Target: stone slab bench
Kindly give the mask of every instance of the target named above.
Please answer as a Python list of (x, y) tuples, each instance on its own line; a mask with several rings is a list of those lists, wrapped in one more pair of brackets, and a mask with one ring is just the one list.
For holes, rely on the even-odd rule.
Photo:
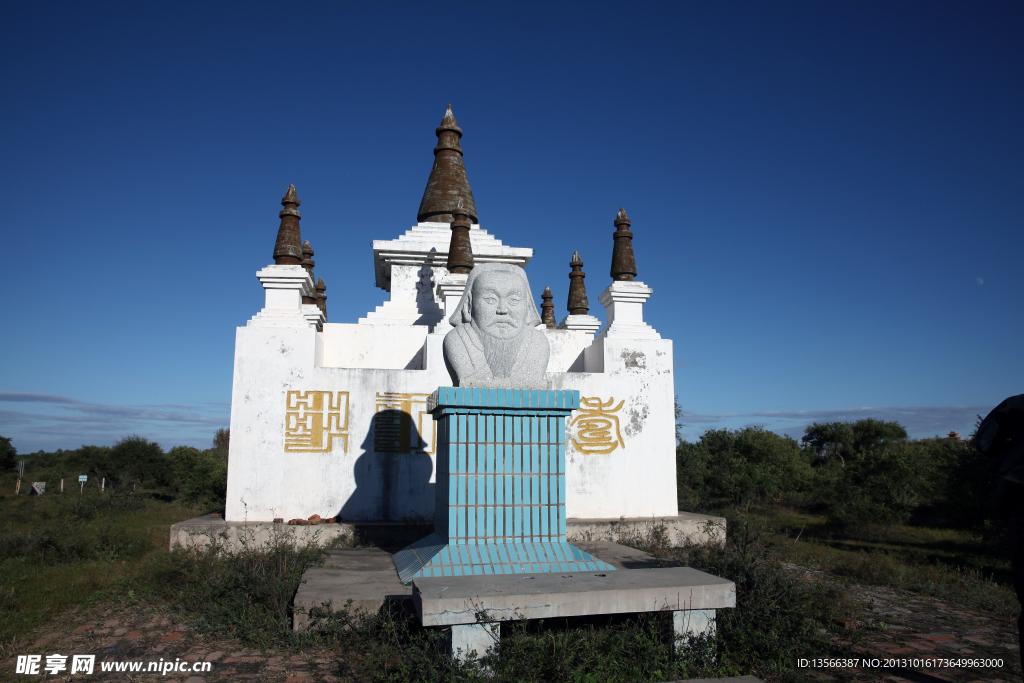
[(424, 627), (451, 627), (451, 644), (453, 655), (464, 657), (474, 651), (480, 656), (494, 646), (498, 638), (497, 622), (501, 621), (594, 615), (672, 611), (674, 632), (681, 637), (714, 632), (715, 610), (736, 607), (736, 590), (733, 582), (690, 568), (653, 569), (616, 571), (419, 578), (413, 579), (413, 603)]
[[(412, 600), (412, 586), (405, 586), (399, 579), (390, 553), (380, 548), (347, 548), (330, 550), (322, 565), (307, 568), (294, 599), (293, 630), (304, 631), (309, 625), (308, 611), (327, 602), (337, 609), (348, 607), (353, 611), (361, 610), (369, 614), (375, 614), (387, 600)], [(660, 568), (658, 560), (648, 553), (606, 541), (585, 541), (578, 544), (581, 549), (620, 569)], [(314, 529), (319, 527), (289, 527), (293, 529)]]

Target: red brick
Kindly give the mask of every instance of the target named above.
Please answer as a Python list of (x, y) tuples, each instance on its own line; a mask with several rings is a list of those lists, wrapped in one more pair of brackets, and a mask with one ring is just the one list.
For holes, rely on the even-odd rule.
[(985, 646), (991, 646), (992, 643), (981, 638), (974, 636), (967, 636), (963, 639)]
[(297, 673), (299, 674), (293, 674), (286, 679), (284, 683), (306, 683), (312, 681), (312, 679), (309, 675), (305, 674)]
[(141, 633), (138, 631), (133, 631), (131, 632), (126, 634), (125, 637), (127, 639), (134, 639), (140, 637)]
[(72, 634), (79, 634), (84, 633), (88, 631), (93, 627), (90, 623), (85, 625), (81, 626), (73, 631), (72, 630)]
[(173, 642), (183, 637), (184, 634), (180, 632), (172, 632), (172, 633), (162, 637), (160, 642), (164, 643)]

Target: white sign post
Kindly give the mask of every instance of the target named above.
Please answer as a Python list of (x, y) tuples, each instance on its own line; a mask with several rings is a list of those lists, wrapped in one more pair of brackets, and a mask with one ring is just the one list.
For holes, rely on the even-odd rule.
[(86, 475), (79, 475), (78, 479), (80, 483), (80, 493), (84, 493), (84, 483), (88, 481), (88, 476)]

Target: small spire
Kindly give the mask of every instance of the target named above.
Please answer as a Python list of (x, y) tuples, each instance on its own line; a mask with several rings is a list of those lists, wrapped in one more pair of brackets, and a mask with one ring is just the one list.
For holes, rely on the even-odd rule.
[(569, 273), (570, 283), (567, 308), (570, 315), (587, 315), (589, 310), (589, 306), (584, 283), (585, 273), (582, 271), (583, 263), (578, 251), (575, 251), (570, 264), (571, 268), (571, 272)]
[(327, 314), (326, 301), (327, 297), (325, 293), (326, 287), (322, 278), (318, 278), (315, 288), (317, 293), (316, 296), (316, 304), (320, 309), (324, 316), (325, 322), (327, 318)]
[(453, 212), (458, 200), (462, 199), (471, 223), (479, 223), (473, 195), (466, 174), (460, 140), (464, 132), (458, 127), (450, 103), (440, 125), (435, 132), (439, 142), (434, 149), (435, 158), (417, 215), (417, 222), (450, 222), (454, 219)]
[(637, 269), (632, 244), (633, 233), (629, 230), (631, 223), (624, 209), (621, 207), (613, 223), (617, 230), (613, 234), (614, 242), (611, 269), (611, 278), (616, 281), (633, 281), (637, 275)]
[(285, 208), (279, 212), (280, 222), (274, 253), (274, 260), (276, 265), (300, 265), (303, 259), (301, 237), (299, 223), (301, 215), (297, 208), (301, 204), (294, 185), (291, 184), (281, 202)]
[(549, 286), (546, 286), (542, 295), (543, 302), (541, 306), (542, 312), (541, 318), (546, 327), (554, 330), (557, 326), (554, 310), (553, 297)]
[[(315, 278), (313, 269), (316, 262), (312, 259), (314, 252), (309, 241), (304, 241), (302, 250), (303, 256), (302, 265), (311, 278)], [(316, 304), (317, 300), (315, 295), (302, 295), (302, 304)]]
[(451, 236), (448, 253), (447, 266), (449, 273), (462, 274), (468, 274), (474, 266), (474, 259), (470, 237), (470, 219), (463, 205), (463, 200), (459, 199), (457, 205), (453, 210), (453, 221), (451, 225)]
[(447, 107), (447, 110), (442, 120), (441, 125), (447, 127), (453, 127), (457, 126), (457, 122), (453, 114), (450, 102)]

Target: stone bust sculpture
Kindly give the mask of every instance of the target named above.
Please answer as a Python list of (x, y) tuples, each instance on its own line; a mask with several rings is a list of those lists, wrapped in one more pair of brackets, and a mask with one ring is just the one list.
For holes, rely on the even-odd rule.
[(469, 274), (463, 298), (449, 321), (454, 327), (443, 340), (444, 360), (456, 386), (520, 388), (545, 388), (544, 376), (547, 368), (550, 350), (546, 336), (535, 327), (541, 323), (525, 272), (521, 267), (498, 262), (476, 265)]

